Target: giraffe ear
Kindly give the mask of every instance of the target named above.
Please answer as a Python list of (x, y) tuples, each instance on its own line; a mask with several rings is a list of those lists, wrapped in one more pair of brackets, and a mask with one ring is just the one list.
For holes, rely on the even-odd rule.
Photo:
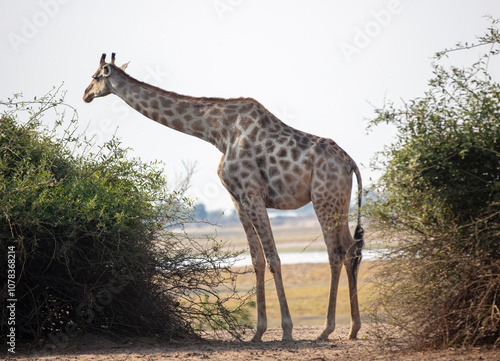
[(120, 68), (123, 72), (127, 67), (130, 62), (126, 62), (128, 63), (123, 64)]
[(110, 74), (111, 73), (110, 68), (108, 64), (105, 64), (102, 69), (102, 72), (103, 76), (108, 77)]

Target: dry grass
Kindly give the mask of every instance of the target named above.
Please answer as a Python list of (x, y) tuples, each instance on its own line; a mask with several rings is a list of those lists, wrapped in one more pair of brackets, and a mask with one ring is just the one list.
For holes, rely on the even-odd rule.
[[(298, 264), (294, 265), (282, 265), (282, 271), (288, 303), (295, 326), (321, 326), (325, 323), (330, 286), (330, 270), (328, 264)], [(316, 219), (294, 219), (294, 222), (277, 225), (273, 225), (273, 233), (279, 252), (326, 250), (320, 226)], [(372, 262), (362, 261), (360, 267), (358, 285), (358, 295), (360, 308), (363, 312), (375, 290), (371, 280), (378, 262)], [(268, 319), (268, 327), (279, 327), (281, 323), (279, 305), (272, 275), (268, 270), (266, 276), (266, 296)], [(338, 324), (348, 324), (350, 320), (349, 299), (346, 272), (343, 269), (338, 291), (336, 320)], [(223, 227), (217, 230), (217, 239), (228, 240), (230, 245), (236, 249), (246, 250), (248, 246), (246, 238), (241, 226), (227, 228)], [(237, 289), (243, 294), (255, 288), (255, 277), (250, 266), (251, 272), (239, 276), (237, 282)], [(371, 237), (368, 231), (365, 241), (368, 248), (381, 246), (380, 240), (376, 237)], [(256, 309), (250, 309), (254, 322), (256, 321)], [(251, 299), (255, 301), (255, 296)]]
[[(328, 264), (299, 264), (282, 266), (282, 270), (288, 302), (295, 326), (322, 326), (325, 321), (330, 285), (330, 272)], [(372, 295), (374, 291), (373, 285), (370, 280), (377, 262), (361, 262), (358, 285), (358, 296), (361, 310), (368, 304), (368, 300)], [(266, 277), (266, 296), (269, 327), (280, 327), (280, 316), (279, 305), (272, 276), (268, 271)], [(346, 274), (343, 270), (340, 282), (337, 300), (337, 324), (348, 324), (350, 319), (348, 288)], [(253, 272), (238, 277), (237, 286), (239, 291), (247, 292), (255, 286), (255, 278)], [(256, 320), (256, 309), (252, 309), (253, 319)]]

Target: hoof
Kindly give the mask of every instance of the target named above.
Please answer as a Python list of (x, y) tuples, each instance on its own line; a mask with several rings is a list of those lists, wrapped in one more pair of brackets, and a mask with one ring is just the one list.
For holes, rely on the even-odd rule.
[(357, 339), (357, 335), (360, 328), (361, 327), (356, 327), (355, 329), (351, 328), (351, 330), (348, 336), (349, 339), (353, 340)]
[(251, 340), (251, 342), (258, 343), (258, 342), (262, 342), (261, 336), (256, 335), (255, 334)]
[(262, 341), (262, 337), (263, 335), (266, 331), (267, 327), (257, 327), (257, 329), (252, 339), (251, 338), (251, 342), (260, 342)]
[(329, 328), (325, 329), (317, 339), (319, 341), (328, 341), (329, 338), (328, 338), (330, 334), (335, 330), (333, 329), (327, 329)]

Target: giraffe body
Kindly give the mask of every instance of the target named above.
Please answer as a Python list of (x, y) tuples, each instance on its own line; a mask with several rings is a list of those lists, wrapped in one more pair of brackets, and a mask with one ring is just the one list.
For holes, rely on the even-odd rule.
[(281, 274), (281, 266), (272, 233), (266, 208), (285, 209), (296, 209), (312, 201), (323, 231), (329, 257), (331, 273), (331, 288), (325, 329), (319, 338), (326, 340), (335, 327), (335, 308), (339, 278), (342, 265), (346, 267), (348, 276), (351, 310), (351, 325), (350, 338), (356, 338), (360, 325), (356, 280), (363, 243), (359, 212), (357, 229), (353, 240), (348, 227), (348, 214), (352, 183), (352, 173), (356, 174), (359, 190), (361, 190), (361, 177), (355, 162), (333, 140), (312, 135), (293, 128), (283, 123), (258, 102), (249, 98), (224, 99), (216, 98), (197, 98), (166, 91), (136, 80), (124, 73), (126, 65), (119, 68), (114, 63), (114, 53), (110, 63), (106, 63), (104, 53), (100, 65), (84, 95), (84, 100), (89, 103), (93, 98), (113, 93), (120, 97), (130, 106), (151, 119), (173, 129), (199, 138), (211, 143), (223, 153), (217, 172), (223, 184), (230, 194), (247, 237), (256, 277), (257, 310), (258, 314), (257, 327), (253, 340), (259, 342), (267, 327), (264, 279), (266, 261), (274, 278), (280, 305), (284, 340), (292, 340), (292, 321), (288, 307)]

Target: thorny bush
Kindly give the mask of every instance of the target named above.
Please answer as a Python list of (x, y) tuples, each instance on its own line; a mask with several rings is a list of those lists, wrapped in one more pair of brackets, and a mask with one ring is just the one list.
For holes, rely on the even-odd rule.
[[(397, 140), (378, 155), (374, 166), (383, 173), (374, 190), (368, 212), (378, 228), (385, 231), (388, 242), (394, 245), (380, 273), (380, 293), (374, 304), (373, 315), (376, 319), (397, 326), (411, 338), (412, 344), (427, 347), (500, 344), (500, 87), (488, 71), (488, 67), (498, 66), (500, 36), (496, 27), (497, 21), (493, 20), (491, 29), (477, 44), (459, 44), (455, 50), (471, 49), (481, 45), (488, 45), (490, 50), (473, 65), (463, 68), (434, 65), (434, 75), (424, 96), (397, 107), (392, 104), (377, 110), (379, 116), (371, 122), (373, 127), (385, 122), (397, 128)], [(438, 54), (437, 58), (453, 55), (451, 49)]]
[[(126, 334), (159, 335), (167, 339), (195, 334), (200, 325), (217, 325), (228, 330), (238, 337), (249, 324), (244, 296), (239, 298), (238, 307), (229, 309), (225, 304), (231, 297), (234, 305), (236, 272), (229, 267), (236, 254), (210, 236), (195, 238), (186, 233), (184, 225), (194, 221), (192, 203), (179, 192), (167, 191), (167, 184), (158, 163), (144, 163), (137, 159), (129, 159), (117, 140), (113, 139), (100, 148), (83, 136), (75, 136), (77, 115), (56, 89), (40, 99), (25, 101), (18, 95), (1, 104), (4, 108), (0, 121), (0, 253), (1, 257), (0, 280), (1, 343), (6, 342), (8, 311), (6, 307), (7, 293), (7, 249), (15, 249), (16, 338), (40, 341), (56, 346), (83, 332), (100, 331), (117, 336)], [(69, 121), (66, 112), (72, 113)]]

